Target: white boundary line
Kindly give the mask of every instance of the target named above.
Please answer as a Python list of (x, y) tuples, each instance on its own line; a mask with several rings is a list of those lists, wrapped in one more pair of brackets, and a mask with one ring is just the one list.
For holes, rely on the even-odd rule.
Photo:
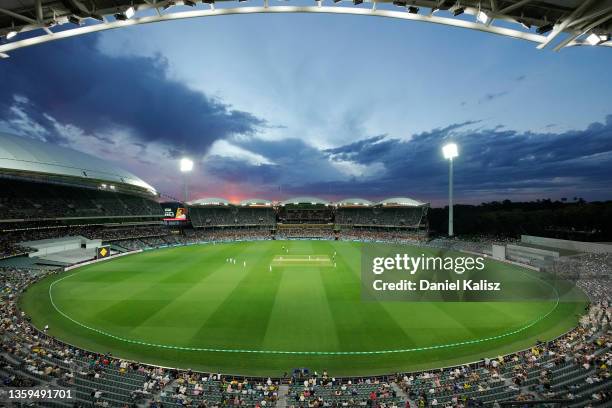
[[(91, 327), (76, 320), (58, 308), (53, 299), (52, 290), (55, 284), (75, 275), (76, 273), (71, 274), (60, 278), (50, 283), (48, 291), (50, 302), (56, 311), (61, 315), (75, 324), (86, 329), (122, 342), (151, 347), (188, 351), (209, 352), (265, 354), (319, 355), (371, 355), (414, 352), (456, 347), (466, 345), (482, 343), (507, 337), (523, 332), (546, 318), (556, 310), (560, 301), (559, 294), (555, 288), (547, 282), (535, 276), (535, 278), (549, 285), (554, 291), (557, 296), (555, 304), (547, 313), (543, 315), (523, 326), (509, 332), (503, 333), (498, 335), (452, 343), (403, 349), (378, 350), (370, 351), (305, 351), (271, 350), (231, 349), (190, 347), (153, 343), (121, 337), (97, 328)], [(107, 260), (113, 258), (103, 258), (102, 260)]]

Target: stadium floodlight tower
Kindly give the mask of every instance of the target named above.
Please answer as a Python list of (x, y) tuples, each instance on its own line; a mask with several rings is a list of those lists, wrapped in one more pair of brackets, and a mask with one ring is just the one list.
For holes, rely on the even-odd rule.
[(451, 237), (454, 235), (453, 226), (453, 159), (458, 156), (458, 146), (454, 143), (449, 143), (442, 147), (444, 157), (449, 161), (449, 207), (448, 230), (448, 236)]
[(187, 203), (188, 199), (187, 173), (191, 172), (193, 170), (193, 166), (194, 164), (192, 160), (188, 158), (182, 158), (180, 161), (180, 171), (182, 172), (183, 176), (184, 198), (185, 205)]

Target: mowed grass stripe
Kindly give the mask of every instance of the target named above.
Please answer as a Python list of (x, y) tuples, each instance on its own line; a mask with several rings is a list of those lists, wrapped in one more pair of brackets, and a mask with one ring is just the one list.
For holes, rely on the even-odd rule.
[(331, 307), (327, 301), (323, 288), (322, 276), (333, 272), (333, 268), (305, 266), (300, 268), (296, 267), (277, 268), (274, 272), (280, 282), (264, 341), (263, 348), (270, 350), (318, 351), (333, 351), (340, 350), (336, 329)]
[[(163, 343), (167, 338), (168, 330), (173, 331), (182, 342), (177, 344), (189, 346), (193, 344), (192, 338), (198, 332), (200, 325), (210, 317), (247, 274), (249, 270), (240, 264), (230, 264), (225, 261), (226, 257), (243, 257), (246, 247), (242, 245), (238, 247), (230, 246), (218, 254), (223, 257), (222, 265), (213, 265), (205, 259), (201, 259), (200, 266), (192, 270), (191, 283), (183, 291), (137, 326), (132, 329), (130, 333), (132, 338), (151, 339)], [(190, 325), (185, 325), (185, 321), (194, 322)], [(232, 279), (227, 279), (230, 275)]]
[[(170, 258), (171, 264), (157, 261), (141, 263), (139, 258), (149, 258), (144, 254), (131, 256), (130, 263), (112, 271), (103, 268), (96, 272), (111, 279), (115, 276), (131, 275), (130, 280), (120, 279), (120, 283), (112, 285), (105, 285), (97, 291), (80, 290), (80, 295), (73, 294), (71, 288), (79, 288), (81, 275), (79, 274), (66, 279), (54, 286), (53, 292), (54, 300), (60, 309), (70, 308), (75, 311), (70, 315), (83, 323), (96, 327), (102, 327), (116, 334), (128, 335), (131, 329), (138, 326), (152, 315), (179, 297), (193, 281), (194, 265), (210, 259), (214, 260), (228, 248), (217, 246), (206, 252), (197, 247), (188, 247), (181, 256), (174, 254)], [(207, 273), (212, 273), (217, 268), (211, 267)], [(160, 259), (156, 252), (152, 259)], [(89, 280), (87, 271), (83, 276)]]
[[(226, 272), (232, 267), (224, 261), (231, 253), (235, 256), (245, 250), (244, 246), (236, 244), (228, 244), (226, 245), (213, 245), (209, 252), (203, 247), (190, 247), (186, 256), (176, 260), (177, 273), (172, 273), (162, 280), (140, 293), (136, 297), (145, 298), (156, 297), (163, 300), (157, 304), (143, 303), (147, 310), (141, 312), (137, 319), (131, 319), (129, 337), (150, 341), (166, 342), (168, 337), (168, 329), (171, 328), (177, 338), (185, 339), (180, 343), (190, 345), (189, 338), (196, 330), (198, 315), (192, 316), (196, 319), (193, 326), (184, 324), (195, 311), (196, 315), (199, 308), (193, 301), (186, 304), (177, 304), (180, 298), (185, 296), (185, 293), (208, 277), (214, 274)], [(165, 314), (166, 318), (153, 323), (154, 316), (172, 305), (176, 305), (174, 316)], [(175, 288), (169, 296), (159, 296), (170, 287)], [(121, 309), (121, 305), (117, 305), (117, 309)]]
[[(261, 251), (263, 247), (253, 243), (240, 243), (246, 250), (244, 254), (250, 254), (245, 268), (242, 263), (244, 258), (237, 256), (238, 261), (235, 267), (244, 268), (246, 272), (237, 285), (218, 304), (214, 311), (200, 326), (191, 338), (192, 343), (209, 347), (259, 349), (265, 336), (270, 315), (279, 286), (279, 280), (268, 270), (272, 258), (271, 251), (274, 252), (274, 246), (268, 246), (266, 253)], [(235, 276), (229, 274), (219, 277), (223, 279), (236, 280)]]
[[(337, 267), (330, 273), (323, 275), (323, 285), (327, 300), (330, 305), (338, 337), (342, 350), (355, 351), (381, 350), (413, 347), (415, 343), (403, 330), (390, 313), (378, 302), (362, 302), (360, 290), (360, 276), (352, 272), (353, 268), (346, 267), (346, 252), (340, 249), (337, 253)], [(324, 243), (333, 254), (334, 247), (330, 242)], [(359, 305), (359, 312), (356, 314), (356, 305)], [(354, 257), (349, 257), (348, 261), (354, 260)]]

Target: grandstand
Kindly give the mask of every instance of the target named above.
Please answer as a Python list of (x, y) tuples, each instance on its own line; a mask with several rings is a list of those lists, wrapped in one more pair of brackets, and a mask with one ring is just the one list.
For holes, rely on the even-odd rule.
[(363, 236), (384, 233), (398, 237), (410, 237), (421, 240), (427, 236), (427, 212), (429, 204), (403, 197), (391, 198), (375, 203), (357, 197), (334, 202), (315, 197), (294, 197), (275, 204), (267, 200), (244, 200), (236, 206), (223, 198), (206, 198), (192, 201), (188, 203), (191, 225), (197, 229), (259, 229), (272, 231), (278, 238), (335, 238), (339, 233)]
[(196, 228), (221, 228), (242, 227), (246, 228), (259, 227), (263, 227), (272, 228), (275, 223), (275, 215), (274, 210), (270, 201), (258, 199), (254, 199), (244, 200), (237, 205), (231, 203), (225, 199), (221, 198), (206, 198), (188, 202), (189, 214), (192, 225)]
[(157, 201), (157, 193), (154, 188), (136, 176), (100, 159), (66, 148), (51, 145), (32, 139), (0, 133), (0, 189), (3, 193), (0, 197), (0, 258), (30, 253), (28, 241), (49, 240), (72, 236), (82, 236), (88, 239), (107, 239), (124, 231), (126, 226), (133, 229), (137, 227), (152, 228), (161, 226), (162, 210)]

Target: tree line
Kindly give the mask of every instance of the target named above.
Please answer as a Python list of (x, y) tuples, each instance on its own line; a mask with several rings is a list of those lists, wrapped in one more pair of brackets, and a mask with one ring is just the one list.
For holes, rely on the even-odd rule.
[[(546, 199), (527, 202), (513, 202), (509, 200), (488, 202), (477, 205), (454, 205), (454, 229), (456, 235), (498, 235), (518, 238), (522, 234), (543, 236), (555, 238), (597, 242), (612, 241), (612, 201), (596, 202), (587, 202), (579, 197), (575, 197), (571, 200), (563, 199), (554, 201), (550, 199)], [(430, 230), (433, 234), (446, 234), (448, 230), (448, 207), (443, 208), (431, 208), (428, 215)]]

